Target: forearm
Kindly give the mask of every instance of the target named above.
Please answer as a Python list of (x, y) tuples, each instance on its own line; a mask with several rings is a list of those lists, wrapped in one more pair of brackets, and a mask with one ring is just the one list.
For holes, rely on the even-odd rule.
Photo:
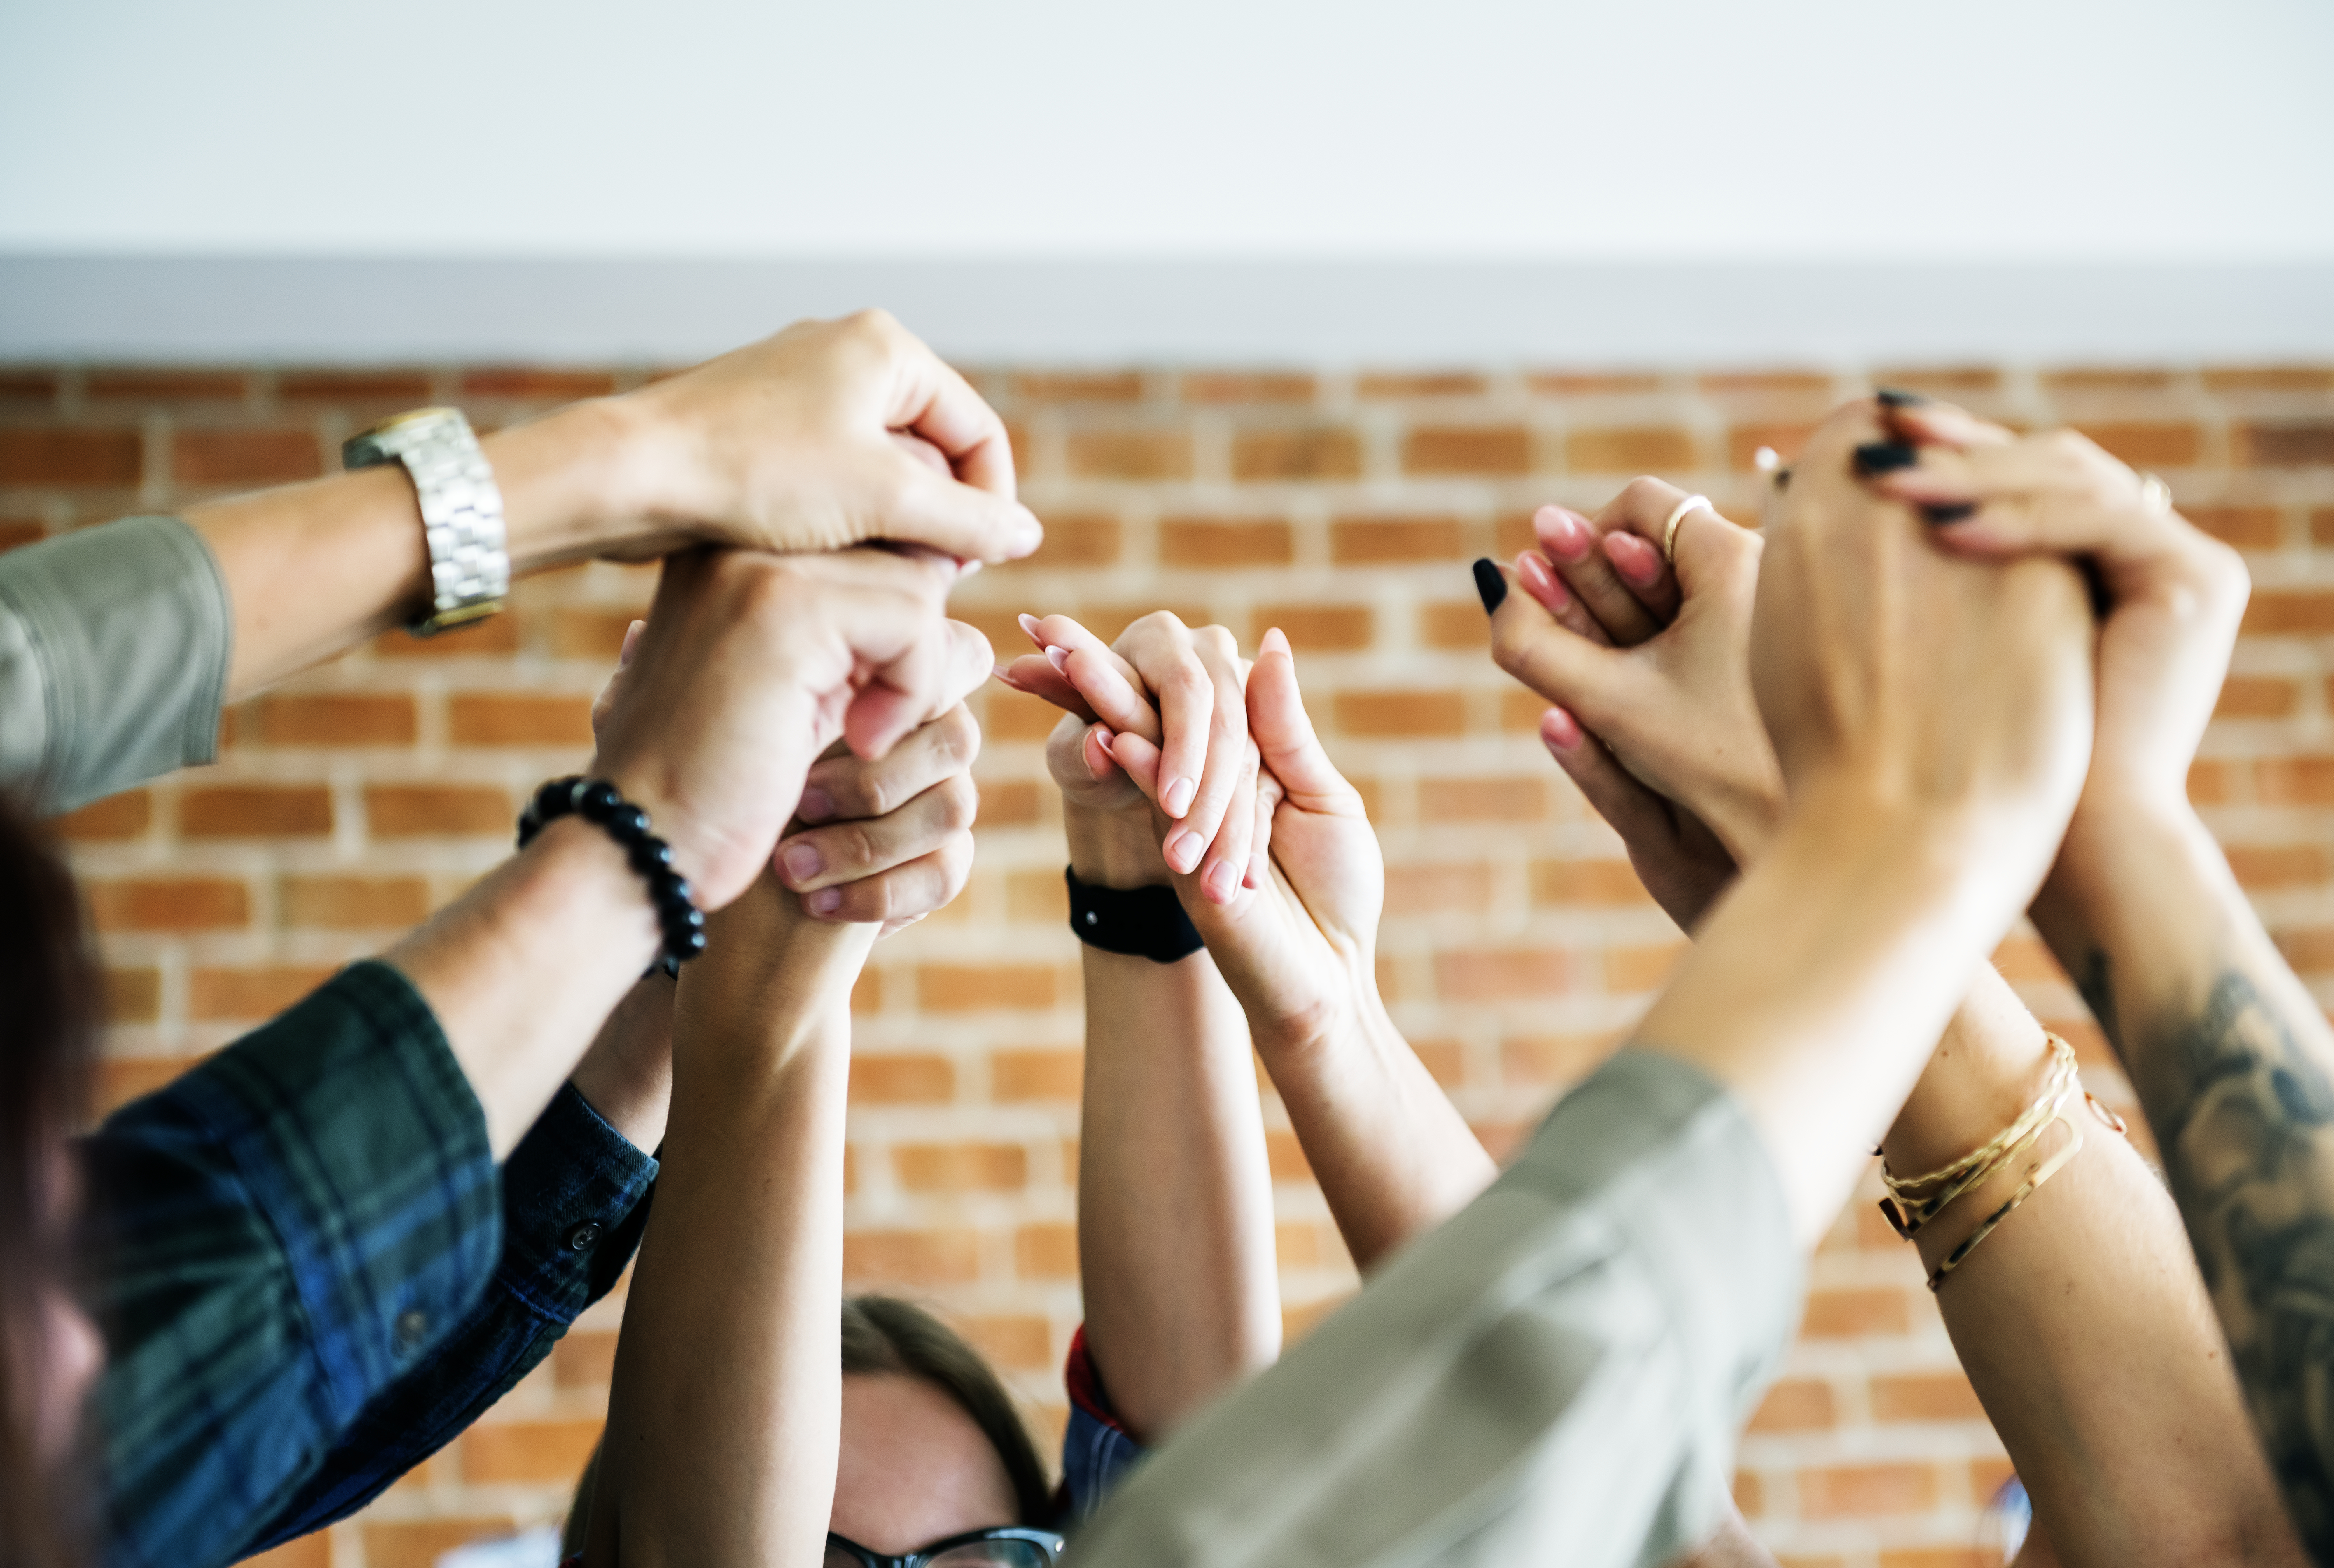
[[(1966, 1371), (2029, 1490), (2040, 1528), (2069, 1565), (2274, 1560), (2292, 1545), (2279, 1519), (2272, 1484), (2250, 1432), (2215, 1324), (2170, 1199), (2131, 1146), (2078, 1101), (2065, 1111), (2081, 1149), (1955, 1268), (1938, 1289), (1939, 1306)], [(1984, 967), (1882, 1146), (1890, 1169), (1903, 1175), (1934, 1169), (1978, 1148), (2010, 1125), (2043, 1090), (2051, 1072), (2045, 1034), (1999, 976)], [(1931, 1270), (2018, 1189), (2036, 1160), (2063, 1149), (2068, 1129), (2051, 1128), (2029, 1157), (1955, 1200), (1915, 1236), (1924, 1267)]]
[[(1190, 1410), (1278, 1356), (1280, 1329), (1270, 1179), (1246, 1020), (1205, 950), (1167, 965), (1086, 947), (1084, 950), (1086, 1036), (1078, 1178), (1080, 1254), (1088, 1345), (1117, 1414), (1146, 1442), (1157, 1442)], [(1093, 832), (1073, 832), (1073, 868), (1082, 879), (1107, 885), (1140, 885), (1150, 866), (1163, 870), (1147, 823), (1135, 824), (1115, 854)]]
[(2274, 950), (2207, 832), (2191, 813), (2081, 813), (2037, 910), (2037, 921), (2117, 1044), (2158, 1141), (2170, 1183), (2246, 1399), (2302, 1542), (2320, 1561), (2334, 1554), (2334, 1429), (2322, 1391), (2334, 1375), (2334, 1357), (2322, 1349), (2334, 1327), (2334, 1252), (2323, 1239), (2334, 1233), (2334, 1042), (2320, 1009)]
[(497, 1160), (506, 1156), (572, 1071), (616, 1003), (661, 949), (661, 938), (645, 884), (614, 841), (588, 822), (574, 818), (554, 822), (530, 846), (384, 955), (429, 1002), (484, 1111)]
[(654, 1151), (663, 1141), (669, 1115), (672, 1085), (671, 1046), (674, 983), (659, 969), (641, 978), (618, 1002), (572, 1073), (570, 1082), (597, 1114), (640, 1150)]
[[(613, 1380), (609, 1427), (593, 1500), (589, 1561), (596, 1564), (816, 1564), (834, 1493), (840, 1410), (839, 1325), (844, 1150), (849, 1054), (848, 987), (873, 938), (868, 928), (813, 927), (801, 921), (781, 943), (740, 942), (726, 929), (724, 948), (763, 949), (724, 968), (685, 975), (676, 1003), (672, 1136), (628, 1304)], [(792, 899), (766, 883), (746, 897)]]
[[(235, 624), (228, 681), (230, 698), (238, 698), (410, 620), (428, 598), (429, 561), (415, 489), (400, 466), (384, 466), (194, 506), (182, 515), (207, 542), (228, 584)], [(630, 457), (632, 419), (618, 402), (605, 399), (574, 406), (543, 419), (487, 436), (480, 441), (503, 496), (507, 545), (515, 576), (604, 552), (623, 544), (644, 549)]]
[(1393, 1023), (1372, 988), (1357, 1014), (1319, 1040), (1271, 1044), (1264, 1050), (1265, 1063), (1356, 1267), (1366, 1274), (1405, 1241), (1436, 1226), (1476, 1197), (1497, 1175), (1496, 1167), (1470, 1128)]

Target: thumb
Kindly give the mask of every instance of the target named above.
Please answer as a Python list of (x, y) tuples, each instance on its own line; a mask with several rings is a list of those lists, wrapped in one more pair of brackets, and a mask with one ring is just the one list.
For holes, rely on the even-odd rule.
[(1357, 798), (1356, 793), (1330, 761), (1303, 706), (1294, 668), (1293, 652), (1284, 633), (1276, 627), (1264, 635), (1246, 688), (1249, 730), (1265, 766), (1298, 806), (1316, 810)]
[[(1492, 656), (1499, 667), (1548, 701), (1571, 709), (1594, 726), (1602, 726), (1606, 704), (1599, 698), (1621, 687), (1629, 663), (1625, 653), (1592, 641), (1563, 626), (1533, 595), (1508, 592), (1491, 616)], [(1503, 581), (1511, 569), (1501, 568)]]
[(868, 530), (868, 537), (921, 544), (961, 560), (994, 562), (1030, 555), (1043, 541), (1043, 528), (1030, 510), (1013, 498), (963, 483), (950, 474), (940, 472), (896, 445), (889, 444), (881, 456), (882, 481), (877, 493), (885, 498)]

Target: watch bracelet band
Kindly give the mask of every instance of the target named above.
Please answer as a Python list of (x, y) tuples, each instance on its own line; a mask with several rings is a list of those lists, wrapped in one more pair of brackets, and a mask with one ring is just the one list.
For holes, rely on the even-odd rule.
[(498, 612), (508, 592), (510, 571), (502, 498), (492, 471), (465, 417), (452, 409), (428, 409), (400, 416), (350, 438), (343, 447), (343, 467), (352, 469), (399, 461), (407, 469), (419, 498), (430, 567), (431, 601), (428, 612), (408, 624), (411, 634), (422, 637)]
[(1071, 870), (1065, 871), (1069, 894), (1071, 928), (1084, 944), (1106, 951), (1172, 965), (1205, 946), (1172, 886), (1153, 885), (1132, 889), (1103, 888), (1082, 882)]

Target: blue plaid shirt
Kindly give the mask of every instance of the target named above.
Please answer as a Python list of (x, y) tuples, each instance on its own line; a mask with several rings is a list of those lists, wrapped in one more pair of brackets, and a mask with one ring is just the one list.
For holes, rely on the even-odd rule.
[(479, 1107), (425, 1003), (392, 967), (353, 965), (288, 1013), (156, 1093), (121, 1110), (82, 1144), (97, 1227), (92, 1284), (109, 1356), (93, 1403), (99, 1440), (99, 1537), (106, 1563), (198, 1568), (229, 1562), (346, 1516), (455, 1436), (544, 1358), (582, 1308), (611, 1288), (636, 1246), (656, 1166), (566, 1088), (497, 1173)]

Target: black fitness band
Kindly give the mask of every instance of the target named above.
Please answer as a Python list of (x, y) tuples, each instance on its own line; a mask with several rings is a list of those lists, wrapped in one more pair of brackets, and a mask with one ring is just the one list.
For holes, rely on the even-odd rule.
[(1085, 945), (1122, 955), (1142, 957), (1161, 964), (1175, 963), (1205, 945), (1171, 886), (1154, 885), (1124, 890), (1098, 887), (1085, 883), (1066, 868), (1073, 931)]
[(707, 945), (704, 913), (695, 906), (690, 884), (673, 868), (670, 845), (651, 832), (647, 812), (625, 801), (612, 784), (573, 775), (548, 781), (538, 789), (518, 819), (517, 843), (524, 850), (553, 820), (574, 814), (600, 827), (624, 850), (629, 865), (646, 880), (664, 942), (663, 955), (652, 967), (677, 977), (679, 965), (704, 952)]

